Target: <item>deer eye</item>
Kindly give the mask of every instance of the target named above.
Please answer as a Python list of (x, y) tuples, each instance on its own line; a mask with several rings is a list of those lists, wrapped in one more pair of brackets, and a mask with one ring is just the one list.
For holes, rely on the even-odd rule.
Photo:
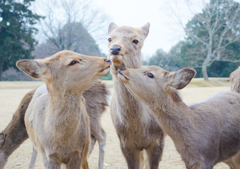
[(113, 40), (110, 38), (107, 40), (110, 42)]
[(74, 60), (70, 62), (69, 65), (70, 66), (74, 65), (80, 62)]
[(154, 78), (154, 75), (152, 73), (148, 73), (147, 76), (150, 78)]
[(133, 43), (138, 44), (138, 39), (137, 41), (136, 39), (132, 41)]

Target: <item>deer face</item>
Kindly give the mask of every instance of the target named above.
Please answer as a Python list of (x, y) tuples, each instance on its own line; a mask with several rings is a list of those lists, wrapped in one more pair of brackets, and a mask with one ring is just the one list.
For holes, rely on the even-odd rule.
[(128, 89), (138, 100), (143, 101), (149, 104), (153, 104), (157, 100), (161, 99), (165, 99), (167, 97), (172, 94), (171, 90), (181, 89), (185, 87), (191, 80), (195, 75), (195, 70), (190, 68), (185, 68), (180, 70), (176, 72), (169, 72), (159, 67), (155, 66), (149, 66), (149, 67), (142, 69), (129, 69), (131, 68), (123, 69), (119, 69), (118, 73), (118, 77), (124, 84)]
[(110, 24), (108, 31), (109, 35), (108, 41), (109, 41), (108, 47), (109, 49), (109, 58), (112, 62), (114, 67), (115, 67), (115, 71), (122, 67), (139, 68), (141, 67), (141, 49), (143, 45), (143, 43), (148, 34), (149, 30), (149, 23), (139, 29), (124, 26), (118, 27), (115, 23)]
[(106, 58), (100, 57), (87, 56), (70, 51), (61, 51), (50, 57), (45, 59), (31, 60), (21, 60), (17, 62), (17, 67), (25, 73), (33, 78), (39, 79), (43, 79), (46, 83), (48, 87), (50, 87), (54, 90), (62, 90), (60, 89), (75, 91), (80, 91), (85, 90), (91, 86), (100, 76), (105, 75), (109, 72), (110, 66), (111, 64), (109, 60), (106, 60)]

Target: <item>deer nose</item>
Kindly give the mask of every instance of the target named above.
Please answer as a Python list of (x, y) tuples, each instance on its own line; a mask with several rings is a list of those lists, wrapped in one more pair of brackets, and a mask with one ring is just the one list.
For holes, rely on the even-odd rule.
[(126, 70), (125, 68), (120, 68), (118, 71), (118, 73), (121, 73), (121, 71)]
[(118, 46), (114, 46), (110, 48), (110, 53), (114, 55), (118, 55), (120, 53), (121, 49), (122, 48)]
[(106, 62), (109, 62), (111, 65), (111, 60), (107, 59), (103, 60)]

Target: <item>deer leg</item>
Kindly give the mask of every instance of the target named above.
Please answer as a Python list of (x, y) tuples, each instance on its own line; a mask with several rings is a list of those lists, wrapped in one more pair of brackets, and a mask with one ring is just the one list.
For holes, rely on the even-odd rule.
[(7, 162), (7, 158), (5, 156), (4, 152), (0, 151), (0, 169), (3, 169), (5, 165)]
[(161, 161), (163, 150), (164, 145), (164, 141), (162, 138), (162, 142), (161, 140), (160, 144), (152, 144), (146, 151), (148, 162), (147, 161), (148, 167), (150, 169), (158, 169), (159, 163)]
[(232, 157), (224, 161), (223, 162), (227, 164), (230, 168), (231, 169), (240, 169), (240, 151)]
[[(89, 169), (88, 160), (87, 161), (88, 158), (89, 144), (88, 142), (84, 147), (83, 152), (82, 161), (82, 165), (81, 162), (80, 163), (81, 165), (79, 166), (82, 166), (82, 169)], [(73, 167), (69, 167), (71, 168), (66, 168), (69, 169), (73, 169)], [(81, 160), (77, 160), (79, 161)], [(88, 141), (89, 143), (89, 140)]]
[[(89, 169), (88, 161), (89, 147), (91, 143), (90, 142), (90, 130), (86, 130), (88, 131), (86, 141), (85, 139), (85, 143), (83, 148), (82, 157), (81, 156), (82, 160), (81, 161), (79, 160), (81, 165), (79, 165), (83, 168), (81, 169)], [(72, 169), (71, 167), (68, 169)], [(82, 165), (81, 163), (82, 161)]]
[(139, 169), (141, 164), (141, 151), (135, 149), (129, 146), (127, 147), (126, 145), (122, 145), (121, 143), (121, 149), (127, 163), (128, 167), (128, 169)]
[(82, 162), (81, 164), (81, 159), (78, 158), (80, 157), (72, 159), (71, 160), (68, 164), (67, 164), (65, 168), (68, 169), (80, 169), (81, 165), (82, 164), (82, 169), (85, 169), (83, 165), (83, 164)]
[(234, 156), (235, 168), (233, 169), (240, 169), (240, 151)]
[(45, 167), (47, 168), (45, 169), (61, 169), (61, 165), (59, 163), (55, 163), (50, 160), (49, 161), (45, 155), (42, 155), (43, 162)]
[(88, 155), (89, 157), (92, 152), (94, 147), (94, 146), (96, 142), (96, 140), (95, 136), (91, 134), (90, 139), (91, 139), (90, 144), (90, 149)]
[(187, 169), (213, 169), (214, 165), (215, 164), (212, 164), (207, 161), (200, 161), (198, 162), (197, 162), (193, 164), (189, 165), (189, 164), (185, 162), (185, 165)]
[(29, 167), (29, 169), (34, 169), (35, 162), (36, 162), (37, 155), (37, 151), (33, 146), (33, 151), (30, 164)]
[(147, 157), (144, 150), (140, 152), (140, 169), (149, 169), (148, 165), (146, 165), (146, 157)]
[(100, 128), (100, 132), (99, 130), (97, 137), (96, 135), (99, 145), (99, 158), (98, 165), (98, 169), (103, 169), (104, 157), (105, 150), (106, 144), (106, 134), (104, 130), (102, 129), (104, 128)]

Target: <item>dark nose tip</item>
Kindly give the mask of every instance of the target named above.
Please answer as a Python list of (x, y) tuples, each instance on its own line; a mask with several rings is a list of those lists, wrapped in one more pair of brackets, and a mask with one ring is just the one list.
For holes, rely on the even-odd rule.
[(121, 47), (117, 46), (113, 46), (113, 48), (112, 46), (110, 50), (111, 54), (116, 55), (118, 55), (120, 53), (121, 49)]
[(106, 62), (109, 62), (111, 65), (111, 60), (107, 59), (103, 60)]
[(121, 73), (121, 71), (126, 70), (125, 68), (120, 68), (118, 71), (118, 73)]

